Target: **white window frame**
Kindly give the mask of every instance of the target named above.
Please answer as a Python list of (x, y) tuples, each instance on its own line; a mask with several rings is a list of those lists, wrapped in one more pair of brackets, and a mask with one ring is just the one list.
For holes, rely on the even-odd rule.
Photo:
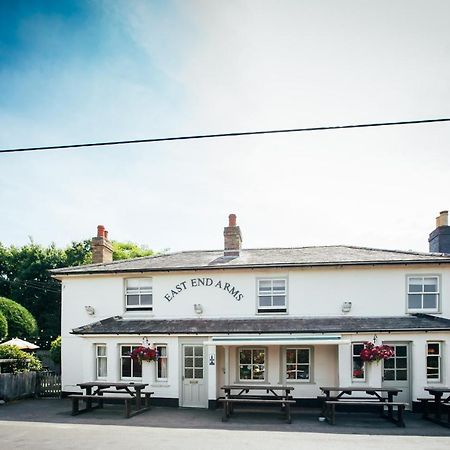
[[(256, 305), (256, 310), (257, 314), (288, 314), (288, 281), (287, 277), (265, 277), (263, 278), (258, 278), (256, 285), (256, 298), (257, 296)], [(273, 305), (273, 299), (274, 295), (273, 284), (274, 281), (282, 281), (285, 283), (285, 287), (284, 292), (285, 302), (284, 306), (277, 306)], [(266, 282), (271, 281), (271, 292), (264, 295), (260, 295), (260, 282)], [(260, 297), (272, 297), (272, 304), (269, 306), (260, 306)]]
[(367, 367), (365, 362), (361, 360), (362, 363), (363, 377), (357, 377), (359, 378), (354, 377), (354, 369), (355, 371), (354, 362), (354, 357), (360, 356), (355, 354), (354, 346), (358, 345), (362, 345), (364, 349), (364, 343), (362, 342), (352, 342), (351, 345), (351, 376), (352, 382), (365, 382), (366, 380)]
[[(162, 347), (166, 348), (165, 349), (165, 356), (162, 356), (160, 353), (155, 365), (155, 380), (158, 382), (168, 382), (168, 376), (169, 370), (168, 361), (169, 363), (168, 356), (168, 345), (163, 343), (155, 343), (154, 346), (157, 350)], [(159, 377), (158, 374), (159, 369), (161, 361), (163, 360), (167, 361), (166, 362), (166, 370), (167, 376), (165, 377)]]
[[(237, 368), (238, 372), (237, 377), (240, 383), (241, 382), (262, 383), (266, 382), (267, 378), (267, 359), (268, 355), (267, 348), (263, 347), (237, 347)], [(251, 366), (255, 365), (253, 362), (254, 358), (253, 353), (255, 351), (261, 351), (261, 349), (264, 353), (264, 379), (252, 379), (254, 378), (246, 379), (240, 379), (241, 370), (241, 366), (245, 366), (249, 365)], [(244, 350), (248, 350), (252, 351), (251, 362), (250, 364), (241, 364), (240, 357), (240, 353)], [(251, 376), (253, 373), (251, 369)]]
[[(125, 278), (124, 288), (125, 306), (126, 311), (134, 311), (138, 310), (145, 311), (153, 311), (153, 279), (150, 277), (144, 277), (140, 278)], [(130, 280), (137, 281), (135, 280), (148, 282), (148, 286), (143, 287), (131, 288), (128, 287), (128, 283)], [(139, 299), (139, 305), (128, 305), (128, 295), (138, 295)], [(152, 301), (151, 305), (141, 304), (141, 295), (151, 295), (151, 299)]]
[[(95, 360), (96, 374), (95, 378), (98, 380), (106, 380), (108, 375), (108, 364), (107, 349), (107, 345), (105, 344), (100, 344), (100, 343), (94, 345), (95, 349)], [(99, 366), (100, 368), (99, 361), (100, 359), (104, 359), (106, 362), (106, 372), (105, 376), (99, 376)], [(105, 355), (99, 355), (99, 349), (100, 347), (105, 349)]]
[(135, 348), (140, 346), (143, 344), (139, 344), (135, 343), (133, 344), (120, 344), (119, 347), (119, 361), (120, 367), (119, 371), (121, 380), (142, 380), (142, 363), (141, 366), (141, 376), (135, 377), (133, 373), (133, 361), (131, 361), (131, 375), (130, 377), (124, 377), (122, 371), (123, 367), (122, 362), (123, 359), (129, 359), (131, 360), (131, 356), (128, 356), (122, 355), (122, 348), (125, 347), (131, 347), (131, 351)]
[[(440, 341), (427, 341), (426, 344), (426, 372), (427, 382), (434, 383), (441, 383), (442, 381), (442, 371), (443, 343)], [(438, 377), (436, 378), (429, 378), (428, 375), (428, 357), (431, 357), (429, 356), (433, 356), (438, 358)], [(439, 353), (437, 354), (430, 354), (428, 353), (430, 344), (437, 345), (439, 349)]]
[[(284, 347), (284, 375), (286, 382), (290, 384), (293, 383), (312, 383), (312, 347)], [(296, 367), (302, 365), (308, 365), (308, 379), (300, 379), (294, 378), (292, 379), (287, 377), (287, 365), (295, 365)], [(298, 362), (297, 357), (297, 350), (308, 350), (308, 363), (302, 363)], [(296, 363), (288, 363), (287, 358), (287, 352), (290, 350), (294, 350), (296, 353)], [(298, 371), (297, 367), (295, 370)]]
[[(439, 313), (440, 311), (441, 285), (440, 280), (440, 276), (435, 274), (411, 274), (407, 275), (406, 282), (406, 311), (409, 313)], [(433, 292), (425, 292), (424, 289), (420, 292), (410, 292), (410, 280), (414, 278), (422, 278), (422, 287), (424, 284), (424, 280), (427, 278), (432, 278), (436, 280), (437, 291)], [(423, 294), (436, 294), (436, 308), (423, 308)], [(409, 308), (409, 294), (414, 295), (421, 295), (421, 308)]]

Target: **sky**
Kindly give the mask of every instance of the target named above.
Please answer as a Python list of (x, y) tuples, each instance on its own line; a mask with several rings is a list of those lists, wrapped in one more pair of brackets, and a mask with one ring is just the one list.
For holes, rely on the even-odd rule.
[[(337, 125), (450, 117), (450, 3), (446, 0), (339, 0), (191, 0), (187, 1), (91, 0), (0, 0), (0, 149), (223, 132)], [(436, 124), (173, 142), (26, 153), (0, 154), (0, 243), (19, 246), (31, 240), (46, 245), (53, 242), (61, 246), (94, 236), (97, 224), (104, 224), (113, 240), (138, 242), (156, 250), (220, 249), (223, 245), (223, 231), (229, 213), (236, 213), (246, 248), (324, 245), (354, 245), (381, 248), (428, 251), (428, 235), (434, 228), (438, 211), (450, 209), (450, 122)]]

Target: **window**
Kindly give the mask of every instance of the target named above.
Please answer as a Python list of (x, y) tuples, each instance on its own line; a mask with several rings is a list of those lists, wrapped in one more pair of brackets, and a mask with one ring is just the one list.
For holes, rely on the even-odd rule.
[(442, 355), (440, 342), (428, 342), (427, 345), (426, 370), (427, 374), (427, 381), (441, 382), (441, 359)]
[(129, 310), (152, 310), (153, 303), (152, 294), (152, 278), (132, 278), (126, 280), (126, 309)]
[(289, 380), (305, 381), (310, 381), (311, 370), (310, 369), (311, 365), (310, 348), (287, 348), (286, 351), (286, 379)]
[(287, 312), (287, 304), (286, 300), (287, 296), (286, 289), (286, 279), (260, 279), (258, 282), (258, 312), (262, 313)]
[(437, 312), (439, 305), (439, 277), (435, 276), (412, 276), (408, 278), (408, 311), (418, 311)]
[(365, 381), (365, 367), (363, 362), (360, 356), (361, 351), (365, 348), (363, 343), (352, 343), (352, 379), (355, 380)]
[(265, 379), (265, 349), (259, 348), (254, 349), (239, 349), (239, 378), (241, 381), (248, 380), (260, 380), (260, 381)]
[(107, 360), (106, 345), (104, 344), (98, 344), (94, 347), (96, 347), (96, 378), (99, 379), (103, 379), (107, 377)]
[(121, 375), (121, 379), (134, 378), (142, 378), (142, 366), (139, 362), (132, 359), (130, 353), (136, 348), (140, 345), (122, 345), (120, 348)]
[(168, 370), (167, 345), (155, 345), (158, 352), (159, 357), (156, 363), (156, 381), (168, 381)]

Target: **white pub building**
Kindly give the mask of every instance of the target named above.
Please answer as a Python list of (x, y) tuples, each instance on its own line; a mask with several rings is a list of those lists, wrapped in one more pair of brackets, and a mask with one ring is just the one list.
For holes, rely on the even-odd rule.
[[(396, 399), (413, 405), (417, 398), (424, 396), (424, 386), (450, 386), (450, 229), (445, 210), (438, 216), (436, 229), (429, 236), (430, 253), (345, 246), (251, 249), (243, 249), (240, 229), (232, 213), (224, 230), (224, 250), (187, 251), (113, 262), (111, 245), (104, 227), (99, 225), (97, 237), (92, 240), (94, 264), (53, 270), (53, 276), (62, 282), (62, 380), (64, 393), (78, 392), (77, 383), (96, 380), (119, 381), (143, 381), (155, 395), (154, 403), (184, 407), (213, 408), (222, 394), (221, 385), (237, 383), (286, 384), (295, 387), (291, 394), (301, 404), (312, 404), (321, 392), (319, 386), (367, 386), (397, 387), (403, 390)], [(395, 347), (395, 357), (384, 362), (363, 363), (359, 355), (366, 341)], [(137, 363), (128, 356), (132, 349), (143, 344), (157, 348), (160, 356), (157, 361)]]

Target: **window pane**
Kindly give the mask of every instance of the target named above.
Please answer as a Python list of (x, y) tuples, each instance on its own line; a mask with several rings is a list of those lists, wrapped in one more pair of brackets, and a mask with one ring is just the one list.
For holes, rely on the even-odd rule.
[(167, 378), (167, 359), (160, 358), (158, 361), (158, 369), (157, 376), (159, 379), (163, 379)]
[(270, 296), (260, 296), (259, 299), (259, 304), (262, 308), (263, 307), (271, 306), (272, 302), (272, 297)]
[(246, 365), (244, 366), (240, 366), (240, 379), (242, 380), (251, 379), (251, 367), (250, 365)]
[(435, 278), (425, 278), (424, 281), (424, 291), (427, 292), (438, 292), (437, 283), (437, 279)]
[(264, 364), (265, 362), (265, 351), (263, 350), (256, 350), (255, 349), (253, 358), (254, 358), (253, 362), (257, 364)]
[(275, 292), (278, 291), (285, 291), (286, 281), (284, 280), (274, 280), (273, 283), (273, 289)]
[(309, 350), (307, 349), (300, 349), (302, 350), (298, 350), (298, 363), (309, 363)]
[(286, 375), (287, 379), (296, 379), (296, 365), (294, 364), (288, 364), (287, 366)]
[(101, 345), (97, 346), (97, 355), (100, 356), (106, 356), (106, 346), (99, 346)]
[(122, 346), (121, 349), (121, 355), (126, 356), (130, 354), (131, 350), (131, 346)]
[(299, 365), (298, 368), (297, 375), (297, 379), (301, 379), (305, 380), (309, 379), (309, 366), (307, 365)]
[(195, 369), (195, 378), (198, 379), (202, 379), (203, 377), (203, 369)]
[(195, 367), (198, 368), (203, 368), (203, 357), (196, 357), (194, 363), (195, 363)]
[(141, 305), (147, 305), (145, 306), (152, 305), (152, 295), (150, 294), (144, 294), (142, 295), (141, 296)]
[(104, 357), (102, 357), (97, 359), (98, 365), (97, 376), (100, 377), (106, 377), (107, 375), (107, 359)]
[(290, 349), (289, 348), (286, 352), (286, 359), (287, 363), (295, 363), (296, 361), (296, 350)]
[(190, 379), (194, 378), (193, 377), (193, 369), (186, 368), (185, 371), (185, 378)]
[(424, 294), (423, 297), (423, 308), (435, 309), (437, 306), (437, 294)]
[(396, 361), (396, 367), (398, 368), (402, 368), (402, 369), (407, 367), (407, 359), (405, 358), (397, 358)]
[(253, 379), (264, 379), (264, 365), (253, 365)]
[(395, 380), (395, 371), (393, 370), (385, 370), (384, 373), (384, 379), (387, 380)]
[(270, 292), (272, 288), (272, 285), (271, 280), (260, 280), (259, 283), (259, 291), (262, 292)]
[(140, 284), (139, 279), (127, 279), (126, 281), (127, 285), (127, 289), (131, 288), (135, 288), (135, 289), (140, 287)]
[(440, 344), (438, 343), (429, 343), (428, 346), (428, 354), (439, 354), (440, 352)]
[(408, 297), (408, 308), (411, 309), (421, 309), (422, 305), (421, 304), (422, 295), (420, 294), (409, 294)]
[(122, 358), (122, 377), (131, 377), (131, 358)]
[(195, 356), (203, 356), (203, 347), (195, 347), (194, 351)]
[(250, 364), (251, 362), (251, 350), (241, 350), (240, 353), (240, 364)]
[(165, 346), (158, 346), (157, 349), (158, 353), (160, 357), (164, 357), (167, 356), (167, 347)]
[(185, 356), (192, 356), (193, 354), (193, 347), (191, 346), (188, 346), (184, 347), (184, 352)]
[(396, 379), (399, 380), (404, 381), (402, 380), (407, 380), (407, 370), (397, 370), (396, 375), (397, 375)]
[(422, 292), (423, 290), (423, 282), (422, 278), (409, 278), (408, 286), (409, 288), (409, 292)]
[(185, 357), (185, 367), (193, 367), (194, 363), (193, 364), (194, 358), (192, 357)]
[(354, 344), (353, 347), (353, 355), (359, 357), (359, 356), (361, 352), (364, 348), (364, 344)]
[(273, 305), (276, 306), (285, 306), (286, 301), (286, 297), (284, 296), (274, 296), (273, 299)]
[(384, 363), (384, 368), (386, 369), (390, 368), (394, 368), (395, 367), (395, 363), (394, 358), (390, 358), (392, 359), (385, 360)]
[(142, 375), (142, 366), (138, 361), (132, 360), (133, 372), (133, 377), (141, 377)]
[(139, 305), (139, 295), (127, 295), (127, 305), (130, 306), (135, 306)]

